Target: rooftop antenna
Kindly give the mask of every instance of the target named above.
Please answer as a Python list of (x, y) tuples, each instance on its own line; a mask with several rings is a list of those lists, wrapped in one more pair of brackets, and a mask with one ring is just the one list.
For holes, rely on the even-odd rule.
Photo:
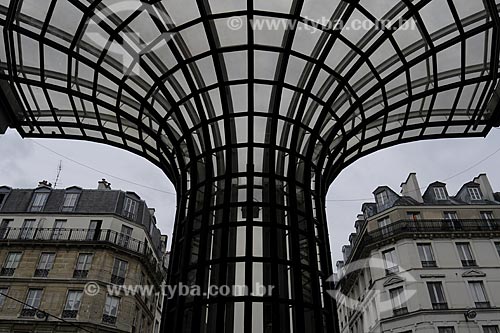
[(60, 176), (62, 169), (62, 159), (61, 161), (60, 159), (59, 164), (57, 168), (57, 173), (56, 178), (54, 184), (54, 190), (57, 186), (60, 178)]

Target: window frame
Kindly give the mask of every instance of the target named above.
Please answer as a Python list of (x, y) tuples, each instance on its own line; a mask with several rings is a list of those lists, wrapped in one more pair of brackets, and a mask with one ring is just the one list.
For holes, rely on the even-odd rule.
[[(461, 262), (463, 267), (473, 267), (477, 266), (477, 264), (474, 253), (471, 246), (470, 242), (457, 242), (456, 244), (456, 248), (458, 252), (459, 258)], [(463, 251), (460, 249), (467, 249), (467, 251)]]
[(396, 287), (389, 290), (389, 296), (391, 300), (392, 307), (394, 316), (408, 313), (407, 301), (406, 296), (405, 290), (403, 286), (399, 286), (401, 287)]
[[(386, 269), (386, 275), (389, 275), (394, 274), (400, 271), (399, 268), (399, 258), (395, 247), (384, 251), (382, 253), (383, 258)], [(390, 253), (394, 253), (394, 255), (391, 255), (391, 260), (388, 259), (386, 255)], [(393, 266), (388, 266), (388, 262), (393, 264)], [(392, 260), (395, 258), (397, 260)]]
[[(448, 309), (448, 303), (446, 293), (443, 282), (441, 281), (433, 281), (429, 282), (426, 282), (427, 287), (431, 303), (431, 307), (432, 306), (434, 310)], [(431, 286), (436, 286), (436, 288), (431, 288)], [(442, 299), (440, 299), (440, 295), (442, 295)]]
[[(76, 261), (75, 270), (78, 270), (87, 271), (91, 269), (94, 254), (92, 253), (79, 253), (79, 254)], [(82, 269), (79, 269), (80, 260), (78, 259), (83, 256), (90, 257), (90, 259), (89, 261), (85, 260), (83, 264), (84, 265)], [(88, 269), (85, 269), (85, 268), (88, 264)]]
[(436, 200), (447, 200), (448, 198), (448, 196), (446, 190), (444, 186), (439, 186), (433, 188), (434, 195)]
[[(9, 288), (7, 287), (0, 287), (0, 307), (1, 309), (5, 303), (6, 299), (7, 301), (8, 291), (9, 293)], [(4, 295), (1, 294), (2, 292)], [(3, 296), (6, 295), (7, 295), (7, 296)]]
[[(64, 311), (79, 311), (79, 310), (81, 306), (81, 300), (83, 295), (83, 291), (79, 290), (68, 290), (68, 292), (66, 296), (66, 300), (64, 304)], [(74, 302), (76, 301), (78, 305), (75, 309), (74, 303), (70, 306), (72, 307), (68, 307), (70, 299), (71, 294), (72, 295), (75, 294), (78, 296), (76, 300), (75, 299), (71, 300)]]
[(482, 200), (482, 192), (481, 194), (480, 188), (476, 187), (469, 187), (467, 188), (469, 196), (470, 197), (472, 201), (478, 201)]
[[(22, 256), (23, 252), (21, 251), (10, 251), (12, 252), (8, 252), (4, 262), (3, 268), (10, 268), (17, 269), (22, 259)], [(16, 263), (14, 260), (15, 266), (16, 267), (9, 267), (8, 262), (9, 264), (9, 257), (12, 255), (19, 255), (19, 259)]]
[[(43, 211), (48, 200), (50, 194), (50, 190), (48, 191), (35, 191), (29, 207), (29, 212), (41, 212)], [(37, 198), (42, 197), (43, 199), (44, 200), (40, 199)]]
[[(433, 248), (432, 243), (417, 243), (417, 250), (423, 268), (430, 267), (437, 267), (437, 263)], [(425, 249), (427, 248), (429, 249), (428, 253), (423, 249)], [(432, 259), (430, 260), (427, 259)]]
[[(472, 302), (474, 302), (475, 307), (478, 308), (489, 308), (490, 306), (490, 302), (486, 288), (484, 282), (480, 280), (468, 280), (467, 283), (471, 297)], [(481, 290), (481, 295), (477, 294), (477, 290)]]
[[(54, 252), (42, 252), (40, 255), (37, 265), (36, 269), (51, 270), (53, 267), (55, 261), (56, 255), (56, 253)], [(44, 256), (48, 256), (48, 258), (51, 258), (52, 256), (52, 261), (48, 260), (44, 263), (43, 267), (41, 266), (42, 262), (42, 260)]]
[[(103, 311), (103, 315), (106, 315), (112, 317), (117, 318), (118, 316), (120, 301), (121, 300), (120, 297), (108, 295), (106, 295), (106, 298)], [(116, 299), (115, 315), (112, 314), (112, 310), (113, 303)], [(108, 310), (109, 308), (109, 312)]]
[(74, 212), (77, 205), (80, 197), (80, 193), (78, 192), (66, 192), (63, 201), (61, 208), (61, 212)]
[(137, 218), (138, 209), (139, 205), (139, 201), (129, 196), (126, 196), (124, 200), (123, 211), (123, 215), (128, 219), (135, 221)]

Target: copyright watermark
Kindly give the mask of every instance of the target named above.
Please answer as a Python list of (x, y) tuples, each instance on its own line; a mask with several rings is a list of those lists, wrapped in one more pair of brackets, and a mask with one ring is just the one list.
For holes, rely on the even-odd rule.
[[(307, 19), (302, 23), (298, 21), (268, 17), (249, 20), (252, 31), (266, 31), (290, 30), (307, 31), (311, 33), (316, 33), (324, 31), (340, 30), (351, 31), (359, 31), (363, 30), (368, 31), (374, 29), (385, 31), (396, 30), (417, 30), (417, 23), (412, 19), (407, 20), (403, 19), (395, 20), (381, 20), (374, 22), (370, 20), (353, 19), (347, 22), (340, 20), (333, 20), (326, 17), (316, 20)], [(246, 20), (242, 17), (232, 17), (227, 19), (227, 25), (230, 30), (236, 31), (245, 27)]]
[[(236, 297), (241, 296), (253, 296), (258, 297), (271, 296), (275, 286), (267, 286), (257, 283), (251, 288), (245, 285), (212, 285), (203, 287), (196, 285), (186, 285), (182, 283), (174, 286), (163, 284), (158, 288), (151, 285), (118, 285), (110, 284), (106, 285), (106, 290), (107, 294), (117, 296), (123, 295), (130, 296), (140, 295), (141, 296), (154, 296), (161, 295), (169, 299), (176, 297), (193, 297), (202, 296), (208, 298), (219, 296), (227, 297), (232, 296)], [(84, 293), (89, 296), (96, 296), (100, 293), (101, 289), (97, 282), (88, 282), (85, 286)]]
[[(393, 263), (382, 259), (374, 258), (367, 258), (367, 259), (356, 261), (343, 267), (339, 281), (352, 274), (363, 274), (369, 269), (371, 275), (376, 275), (385, 276), (386, 282), (382, 288), (377, 288), (370, 286), (364, 290), (364, 295), (356, 295), (350, 292), (351, 289), (345, 290), (338, 286), (336, 290), (329, 290), (328, 292), (336, 301), (338, 305), (356, 311), (364, 313), (369, 313), (376, 310), (379, 314), (384, 313), (392, 312), (406, 306), (406, 303), (417, 294), (416, 279), (412, 274), (401, 267)], [(333, 276), (328, 281), (336, 280)], [(386, 284), (388, 280), (390, 284)]]
[(84, 290), (85, 294), (89, 296), (95, 296), (99, 294), (100, 292), (100, 286), (95, 282), (89, 282), (85, 285)]

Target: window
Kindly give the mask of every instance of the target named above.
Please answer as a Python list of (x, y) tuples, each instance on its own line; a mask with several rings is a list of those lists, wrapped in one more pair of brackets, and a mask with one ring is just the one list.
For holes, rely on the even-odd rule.
[(28, 240), (34, 239), (36, 228), (36, 224), (37, 226), (36, 220), (32, 219), (28, 219), (23, 222), (23, 223), (19, 236), (20, 239), (24, 239)]
[(443, 213), (445, 222), (445, 226), (454, 230), (458, 230), (462, 229), (460, 221), (459, 221), (457, 213), (454, 211), (446, 211), (444, 212)]
[(475, 187), (471, 187), (467, 189), (470, 196), (471, 200), (481, 200), (482, 198), (481, 193), (479, 189), (480, 188)]
[(86, 278), (92, 262), (93, 254), (85, 253), (81, 253), (83, 254), (79, 254), (76, 267), (73, 276), (75, 278)]
[(3, 219), (0, 225), (0, 239), (4, 239), (7, 238), (10, 231), (10, 227), (13, 221), (13, 219)]
[(433, 252), (432, 246), (429, 242), (424, 244), (417, 244), (419, 256), (421, 261), (422, 267), (437, 267), (437, 266)]
[(131, 237), (133, 230), (134, 229), (125, 225), (122, 225), (121, 230), (121, 232), (119, 236), (119, 245), (124, 247), (128, 247), (130, 242)]
[(50, 270), (52, 269), (55, 258), (55, 253), (42, 253), (39, 260), (34, 276), (37, 277), (47, 277)]
[(390, 217), (385, 217), (385, 218), (378, 220), (378, 224), (380, 231), (381, 229), (382, 235), (386, 235), (389, 234), (390, 230), (387, 227), (391, 222), (389, 218)]
[(34, 317), (39, 306), (40, 306), (43, 289), (29, 289), (28, 292), (25, 302), (26, 303), (23, 308), (21, 312), (21, 316), (24, 317)]
[(117, 297), (107, 295), (106, 301), (104, 309), (102, 321), (105, 323), (115, 325), (118, 311), (119, 302), (121, 300)]
[(88, 232), (87, 230), (86, 240), (98, 240), (100, 237), (100, 232), (102, 221), (98, 220), (91, 220), (90, 222)]
[(489, 230), (490, 229), (496, 229), (496, 224), (494, 220), (493, 213), (490, 211), (481, 211), (480, 213), (481, 219), (484, 223), (485, 222)]
[(64, 239), (65, 228), (64, 230), (64, 228), (67, 221), (65, 220), (56, 220), (54, 224), (54, 227), (52, 231), (51, 238), (51, 239), (55, 240)]
[(76, 318), (78, 313), (79, 308), (81, 303), (82, 291), (78, 291), (70, 290), (68, 293), (64, 309), (62, 314), (62, 318)]
[(455, 328), (451, 326), (449, 327), (438, 327), (438, 333), (455, 333)]
[(7, 293), (8, 295), (8, 288), (0, 288), (0, 308), (4, 305), (6, 298)]
[(21, 260), (22, 252), (9, 252), (6, 258), (4, 265), (1, 270), (0, 273), (1, 276), (13, 276), (15, 271), (19, 264)]
[(31, 206), (29, 210), (29, 211), (34, 212), (38, 212), (42, 211), (48, 198), (49, 194), (50, 193), (44, 192), (40, 192), (34, 194)]
[(376, 196), (376, 200), (379, 206), (383, 207), (383, 206), (387, 205), (389, 200), (388, 199), (388, 195), (386, 191), (385, 191), (378, 193)]
[(125, 277), (128, 264), (127, 262), (117, 258), (115, 258), (112, 273), (111, 282), (115, 284), (123, 284), (125, 280)]
[(448, 309), (448, 307), (443, 287), (441, 282), (428, 282), (427, 285), (433, 309), (437, 310), (442, 309)]
[(390, 292), (390, 297), (392, 302), (394, 315), (396, 316), (408, 313), (408, 310), (406, 304), (406, 300), (403, 287), (398, 287), (400, 288), (391, 289)]
[(491, 325), (487, 326), (483, 326), (483, 332), (486, 333), (500, 333), (499, 328), (498, 326), (494, 325)]
[(134, 220), (136, 219), (136, 217), (138, 206), (138, 202), (135, 200), (129, 197), (126, 197), (125, 199), (124, 208), (123, 213), (124, 211), (124, 216), (129, 219)]
[(495, 244), (497, 252), (498, 252), (498, 253), (500, 257), (500, 242), (496, 242)]
[(385, 261), (386, 269), (386, 274), (393, 274), (399, 272), (398, 261), (397, 255), (395, 249), (392, 249), (387, 251), (383, 252), (383, 257)]
[(434, 193), (436, 200), (446, 200), (447, 198), (447, 196), (446, 191), (444, 187), (435, 187), (434, 189)]
[(4, 192), (0, 192), (0, 208), (2, 207), (7, 197), (8, 193)]
[(408, 220), (417, 221), (421, 220), (421, 216), (420, 212), (407, 212), (407, 218)]
[(472, 267), (477, 266), (469, 243), (457, 243), (457, 247), (459, 254), (460, 259), (464, 267)]
[(64, 198), (63, 205), (61, 209), (64, 212), (73, 212), (75, 208), (79, 197), (79, 193), (66, 193)]
[(469, 286), (472, 294), (472, 298), (475, 304), (476, 308), (489, 308), (490, 304), (487, 297), (486, 292), (484, 285), (482, 281), (469, 281)]

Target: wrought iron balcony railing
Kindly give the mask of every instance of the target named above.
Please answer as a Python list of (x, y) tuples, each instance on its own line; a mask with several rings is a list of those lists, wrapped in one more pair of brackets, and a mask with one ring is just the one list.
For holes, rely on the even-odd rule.
[[(143, 256), (145, 262), (154, 272), (160, 284), (164, 279), (166, 274), (161, 270), (160, 265), (156, 259), (154, 251), (143, 242), (113, 230), (107, 229), (100, 230), (90, 229), (64, 228), (0, 228), (0, 245), (4, 240), (10, 243), (31, 241), (38, 242), (72, 242), (110, 244)], [(75, 277), (85, 278), (80, 273), (75, 271)], [(3, 276), (7, 273), (2, 270)]]
[(355, 248), (359, 244), (365, 245), (373, 242), (377, 242), (395, 236), (403, 235), (409, 233), (438, 233), (461, 232), (500, 232), (500, 219), (490, 220), (471, 219), (467, 220), (460, 219), (456, 220), (438, 219), (440, 220), (400, 220), (383, 227), (367, 233), (364, 233), (362, 237), (357, 237), (355, 244)]

